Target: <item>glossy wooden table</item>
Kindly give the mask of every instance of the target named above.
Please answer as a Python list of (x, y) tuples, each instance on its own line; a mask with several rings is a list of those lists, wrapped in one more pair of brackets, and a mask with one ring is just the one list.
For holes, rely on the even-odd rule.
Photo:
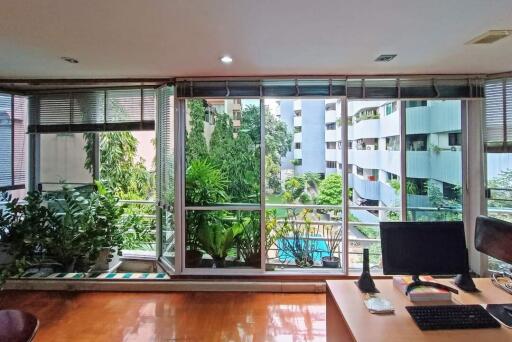
[[(408, 298), (393, 287), (391, 279), (374, 281), (379, 291), (381, 296), (391, 301), (395, 308), (395, 315), (377, 315), (369, 313), (363, 302), (363, 296), (355, 285), (353, 280), (327, 280), (326, 305), (327, 341), (447, 341), (471, 341), (490, 341), (494, 342), (503, 341), (512, 341), (512, 330), (505, 327), (498, 329), (482, 329), (421, 331), (407, 312), (405, 306), (412, 305)], [(483, 292), (477, 293), (466, 293), (460, 290), (458, 295), (452, 296), (454, 302), (462, 304), (473, 304), (512, 303), (512, 296), (494, 286), (488, 278), (475, 279), (476, 286)], [(439, 282), (452, 286), (449, 280), (440, 280)]]
[(34, 315), (18, 310), (0, 310), (0, 341), (4, 342), (27, 342), (32, 340), (37, 330), (38, 324), (38, 320)]

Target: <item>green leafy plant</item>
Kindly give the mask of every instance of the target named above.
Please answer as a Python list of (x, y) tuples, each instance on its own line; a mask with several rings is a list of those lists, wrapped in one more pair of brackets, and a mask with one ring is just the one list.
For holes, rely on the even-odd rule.
[(400, 192), (400, 181), (397, 179), (392, 179), (387, 183), (394, 189), (397, 194)]
[(317, 225), (313, 225), (311, 216), (312, 214), (311, 210), (305, 208), (300, 214), (294, 209), (288, 209), (288, 216), (284, 221), (280, 230), (280, 235), (277, 242), (278, 249), (280, 250), (284, 256), (293, 256), (296, 265), (300, 267), (309, 267), (313, 266), (314, 260), (314, 254), (316, 251), (316, 241), (310, 238), (319, 235), (319, 233)]
[(242, 257), (247, 265), (255, 267), (259, 267), (260, 263), (260, 258), (261, 252), (260, 248), (261, 244), (261, 239), (260, 224), (259, 213), (250, 213), (249, 216), (245, 217), (238, 215), (236, 224), (241, 225), (241, 233), (237, 237), (237, 247)]
[(228, 255), (228, 252), (234, 247), (237, 236), (241, 234), (244, 228), (240, 222), (233, 222), (224, 212), (216, 212), (215, 215), (210, 215), (209, 225), (203, 225), (199, 227), (198, 234), (198, 238), (201, 248), (212, 257), (215, 267), (220, 268), (225, 267), (225, 259)]

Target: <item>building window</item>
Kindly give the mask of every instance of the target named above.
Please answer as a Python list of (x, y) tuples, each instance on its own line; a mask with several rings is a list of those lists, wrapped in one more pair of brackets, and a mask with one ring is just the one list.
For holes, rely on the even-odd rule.
[(325, 108), (326, 111), (332, 110), (336, 110), (336, 103), (326, 103)]
[(329, 168), (336, 168), (337, 163), (335, 162), (337, 161), (326, 161), (326, 167)]
[(296, 142), (295, 145), (295, 149), (301, 149), (301, 143), (300, 142)]
[(398, 136), (393, 136), (389, 137), (386, 137), (386, 150), (391, 151), (399, 151), (400, 149), (400, 137)]
[(295, 110), (295, 116), (297, 117), (301, 117), (302, 116), (301, 111), (302, 110)]
[(384, 105), (385, 113), (385, 115), (389, 115), (396, 111), (397, 105), (397, 103), (396, 102), (392, 102)]
[(330, 123), (326, 124), (326, 130), (335, 130), (336, 128), (336, 123)]
[(336, 142), (326, 142), (326, 148), (329, 149), (336, 149)]
[(338, 143), (338, 149), (341, 150), (342, 148), (342, 142), (340, 141), (338, 141), (337, 145)]
[(426, 134), (408, 134), (406, 137), (406, 143), (407, 151), (427, 151), (427, 145), (428, 135)]
[(233, 120), (241, 120), (241, 111), (239, 110), (233, 110)]
[(338, 163), (338, 169), (341, 170), (342, 170), (342, 163)]
[(295, 126), (294, 128), (294, 132), (297, 133), (301, 133), (302, 131), (302, 127), (300, 126)]
[(449, 146), (461, 146), (462, 144), (462, 133), (458, 132), (459, 133), (449, 133), (448, 138), (449, 136)]
[(363, 168), (362, 168), (358, 166), (356, 166), (356, 171), (357, 175), (362, 176), (363, 176)]

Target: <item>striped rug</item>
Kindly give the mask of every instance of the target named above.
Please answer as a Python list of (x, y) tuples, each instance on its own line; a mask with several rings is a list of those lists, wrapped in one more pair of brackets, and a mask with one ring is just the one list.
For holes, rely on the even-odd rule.
[(103, 273), (99, 272), (83, 273), (56, 273), (48, 274), (44, 272), (27, 272), (21, 278), (40, 279), (84, 279), (107, 280), (168, 280), (171, 278), (165, 273)]

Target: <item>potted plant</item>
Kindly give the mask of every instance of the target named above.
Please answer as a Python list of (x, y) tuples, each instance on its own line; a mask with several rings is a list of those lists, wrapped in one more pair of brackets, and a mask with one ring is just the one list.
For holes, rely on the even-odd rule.
[(247, 266), (256, 267), (260, 267), (261, 261), (261, 248), (260, 250), (261, 242), (260, 222), (258, 214), (250, 213), (248, 217), (238, 217), (237, 225), (241, 225), (239, 229), (241, 232), (237, 237), (237, 245), (239, 252)]
[(322, 257), (322, 263), (323, 267), (330, 268), (338, 268), (340, 264), (340, 258), (333, 255), (338, 249), (342, 240), (342, 229), (340, 226), (332, 225), (323, 225), (323, 235), (326, 239), (326, 243), (329, 255)]
[(219, 268), (225, 267), (225, 259), (228, 255), (228, 252), (234, 247), (237, 236), (242, 233), (243, 227), (240, 223), (236, 222), (234, 224), (224, 212), (216, 212), (215, 214), (211, 214), (211, 219), (210, 224), (199, 227), (198, 238), (201, 248), (212, 257), (214, 263), (214, 267)]
[(296, 265), (300, 267), (311, 267), (314, 263), (314, 254), (316, 251), (316, 243), (311, 237), (315, 236), (314, 228), (310, 216), (312, 210), (304, 209), (299, 218), (294, 209), (288, 209), (288, 219), (286, 219), (282, 226), (282, 237), (278, 238), (277, 245), (285, 257), (292, 257), (294, 260)]
[(121, 256), (124, 245), (124, 234), (126, 230), (132, 228), (122, 226), (120, 221), (125, 211), (125, 206), (121, 205), (118, 198), (100, 182), (96, 182), (97, 191), (92, 193), (89, 198), (89, 202), (86, 211), (87, 218), (86, 223), (88, 227), (87, 231), (90, 232), (91, 238), (95, 239), (95, 244), (100, 244), (103, 246), (97, 252), (92, 250), (92, 258), (96, 255), (94, 270), (108, 270), (110, 262), (114, 259), (116, 255)]
[[(226, 193), (227, 181), (218, 168), (214, 167), (210, 162), (203, 160), (192, 160), (186, 171), (186, 179), (185, 200), (187, 205), (195, 205), (202, 206), (226, 202), (229, 199)], [(185, 237), (186, 241), (185, 262), (187, 267), (199, 267), (202, 261), (203, 253), (200, 249), (202, 244), (199, 239), (199, 231), (204, 227), (208, 227), (212, 218), (212, 213), (201, 211), (187, 211), (186, 216), (186, 220), (187, 224)]]

